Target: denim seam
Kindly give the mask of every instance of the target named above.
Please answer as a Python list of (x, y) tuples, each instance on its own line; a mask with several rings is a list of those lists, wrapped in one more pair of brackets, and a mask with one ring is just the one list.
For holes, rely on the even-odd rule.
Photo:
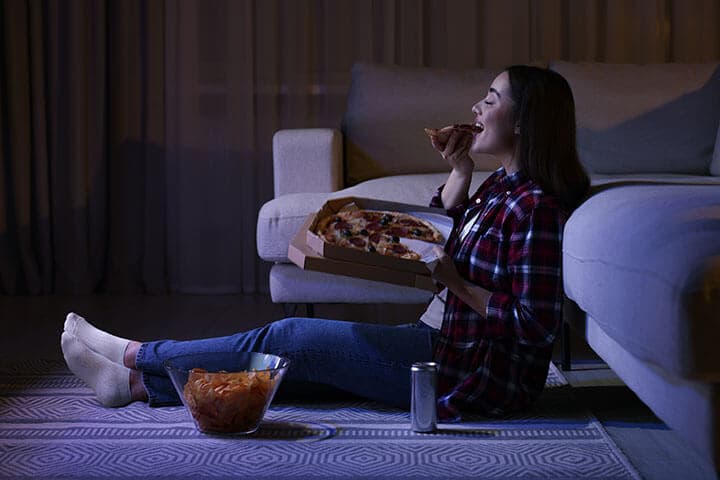
[(151, 407), (152, 406), (157, 403), (158, 403), (158, 398), (157, 396), (151, 388), (148, 388), (148, 384), (146, 381), (145, 376), (145, 372), (141, 372), (141, 377), (143, 385), (148, 396), (148, 403)]
[(157, 396), (152, 389), (148, 387), (148, 383), (146, 380), (146, 374), (143, 370), (142, 365), (144, 362), (144, 355), (147, 344), (142, 342), (136, 354), (135, 359), (135, 368), (141, 371), (141, 378), (144, 388), (147, 393), (148, 397), (148, 404), (152, 405), (158, 401), (158, 397)]
[(144, 354), (147, 344), (142, 342), (135, 357), (135, 365), (136, 369), (141, 370), (143, 370), (141, 364), (144, 363), (143, 360)]

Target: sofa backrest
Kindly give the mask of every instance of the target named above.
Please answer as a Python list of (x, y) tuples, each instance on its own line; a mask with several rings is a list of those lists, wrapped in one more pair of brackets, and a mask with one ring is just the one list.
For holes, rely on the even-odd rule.
[[(716, 145), (716, 138), (720, 139), (720, 63), (647, 65), (551, 62), (550, 68), (562, 74), (569, 82), (575, 98), (578, 129), (578, 150), (582, 161), (589, 173), (607, 174), (664, 173), (720, 175), (720, 145)], [(456, 70), (357, 63), (352, 68), (352, 81), (343, 122), (345, 141), (345, 183), (352, 185), (371, 178), (402, 174), (448, 172), (448, 166), (432, 148), (423, 131), (423, 127), (436, 127), (473, 120), (472, 105), (484, 97), (488, 88), (501, 69), (476, 69)], [(495, 170), (499, 164), (495, 158), (485, 155), (474, 155), (477, 170)]]
[(720, 63), (682, 64), (672, 63), (643, 65), (552, 62), (549, 67), (566, 77), (572, 89), (575, 98), (578, 132), (578, 151), (582, 162), (590, 173), (616, 174), (639, 173), (651, 173), (720, 174), (720, 152), (714, 152), (716, 140), (720, 135)]
[[(500, 73), (500, 69), (445, 70), (441, 69), (404, 67), (359, 63), (353, 66), (352, 79), (343, 126), (345, 141), (345, 184), (352, 185), (371, 178), (401, 174), (449, 172), (449, 166), (432, 147), (423, 127), (439, 127), (456, 123), (474, 122), (471, 107), (484, 97), (493, 79)], [(474, 155), (477, 170), (495, 170), (499, 164), (492, 156)]]

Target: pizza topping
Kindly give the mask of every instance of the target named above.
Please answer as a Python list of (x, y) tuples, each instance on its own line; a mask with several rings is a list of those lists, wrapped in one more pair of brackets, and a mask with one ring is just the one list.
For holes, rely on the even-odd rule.
[(368, 230), (364, 229), (363, 228), (360, 232), (361, 235), (368, 236), (369, 234)]
[(351, 237), (353, 235), (351, 230), (347, 229), (346, 229), (342, 231), (342, 235), (346, 237)]
[(366, 242), (363, 238), (357, 237), (352, 237), (348, 239), (352, 244), (358, 247), (365, 247), (366, 243)]
[(382, 238), (382, 233), (380, 232), (376, 232), (374, 233), (373, 233), (369, 236), (369, 240), (374, 243), (378, 243)]
[(388, 229), (388, 233), (391, 235), (396, 236), (407, 236), (408, 232), (408, 230), (406, 227), (396, 226)]
[(349, 230), (352, 226), (348, 223), (341, 220), (340, 220), (335, 223), (334, 224), (334, 228), (337, 230)]
[(404, 245), (397, 243), (399, 244), (393, 244), (391, 248), (395, 253), (402, 254), (407, 252), (409, 250)]
[(398, 220), (398, 224), (405, 226), (420, 226), (423, 224), (422, 223), (416, 220), (409, 218), (402, 218)]

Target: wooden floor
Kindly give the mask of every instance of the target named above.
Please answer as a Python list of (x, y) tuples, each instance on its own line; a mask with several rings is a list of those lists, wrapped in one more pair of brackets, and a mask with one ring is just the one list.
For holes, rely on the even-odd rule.
[[(107, 295), (17, 297), (0, 296), (0, 316), (4, 330), (0, 340), (0, 359), (3, 363), (35, 358), (62, 359), (59, 342), (65, 315), (72, 310), (85, 317), (97, 326), (119, 336), (144, 341), (164, 338), (187, 339), (226, 335), (256, 327), (284, 317), (283, 307), (272, 303), (267, 295), (168, 295)], [(578, 400), (587, 405), (646, 479), (717, 479), (713, 468), (660, 420), (608, 369), (582, 339), (572, 335), (573, 369), (564, 373), (575, 389)], [(391, 324), (414, 322), (423, 310), (423, 305), (315, 305), (315, 317)], [(559, 363), (559, 348), (555, 348), (555, 361)], [(304, 311), (301, 307), (296, 316), (304, 316)]]

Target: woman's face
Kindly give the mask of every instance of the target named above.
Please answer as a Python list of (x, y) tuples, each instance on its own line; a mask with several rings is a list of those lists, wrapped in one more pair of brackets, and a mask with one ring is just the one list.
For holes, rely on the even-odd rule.
[(478, 153), (484, 153), (501, 156), (506, 155), (512, 155), (517, 137), (515, 133), (515, 122), (513, 121), (514, 101), (511, 97), (511, 92), (508, 72), (504, 71), (494, 79), (488, 91), (487, 96), (472, 107), (472, 111), (475, 115), (475, 123), (483, 128), (482, 132), (474, 135), (471, 152)]

